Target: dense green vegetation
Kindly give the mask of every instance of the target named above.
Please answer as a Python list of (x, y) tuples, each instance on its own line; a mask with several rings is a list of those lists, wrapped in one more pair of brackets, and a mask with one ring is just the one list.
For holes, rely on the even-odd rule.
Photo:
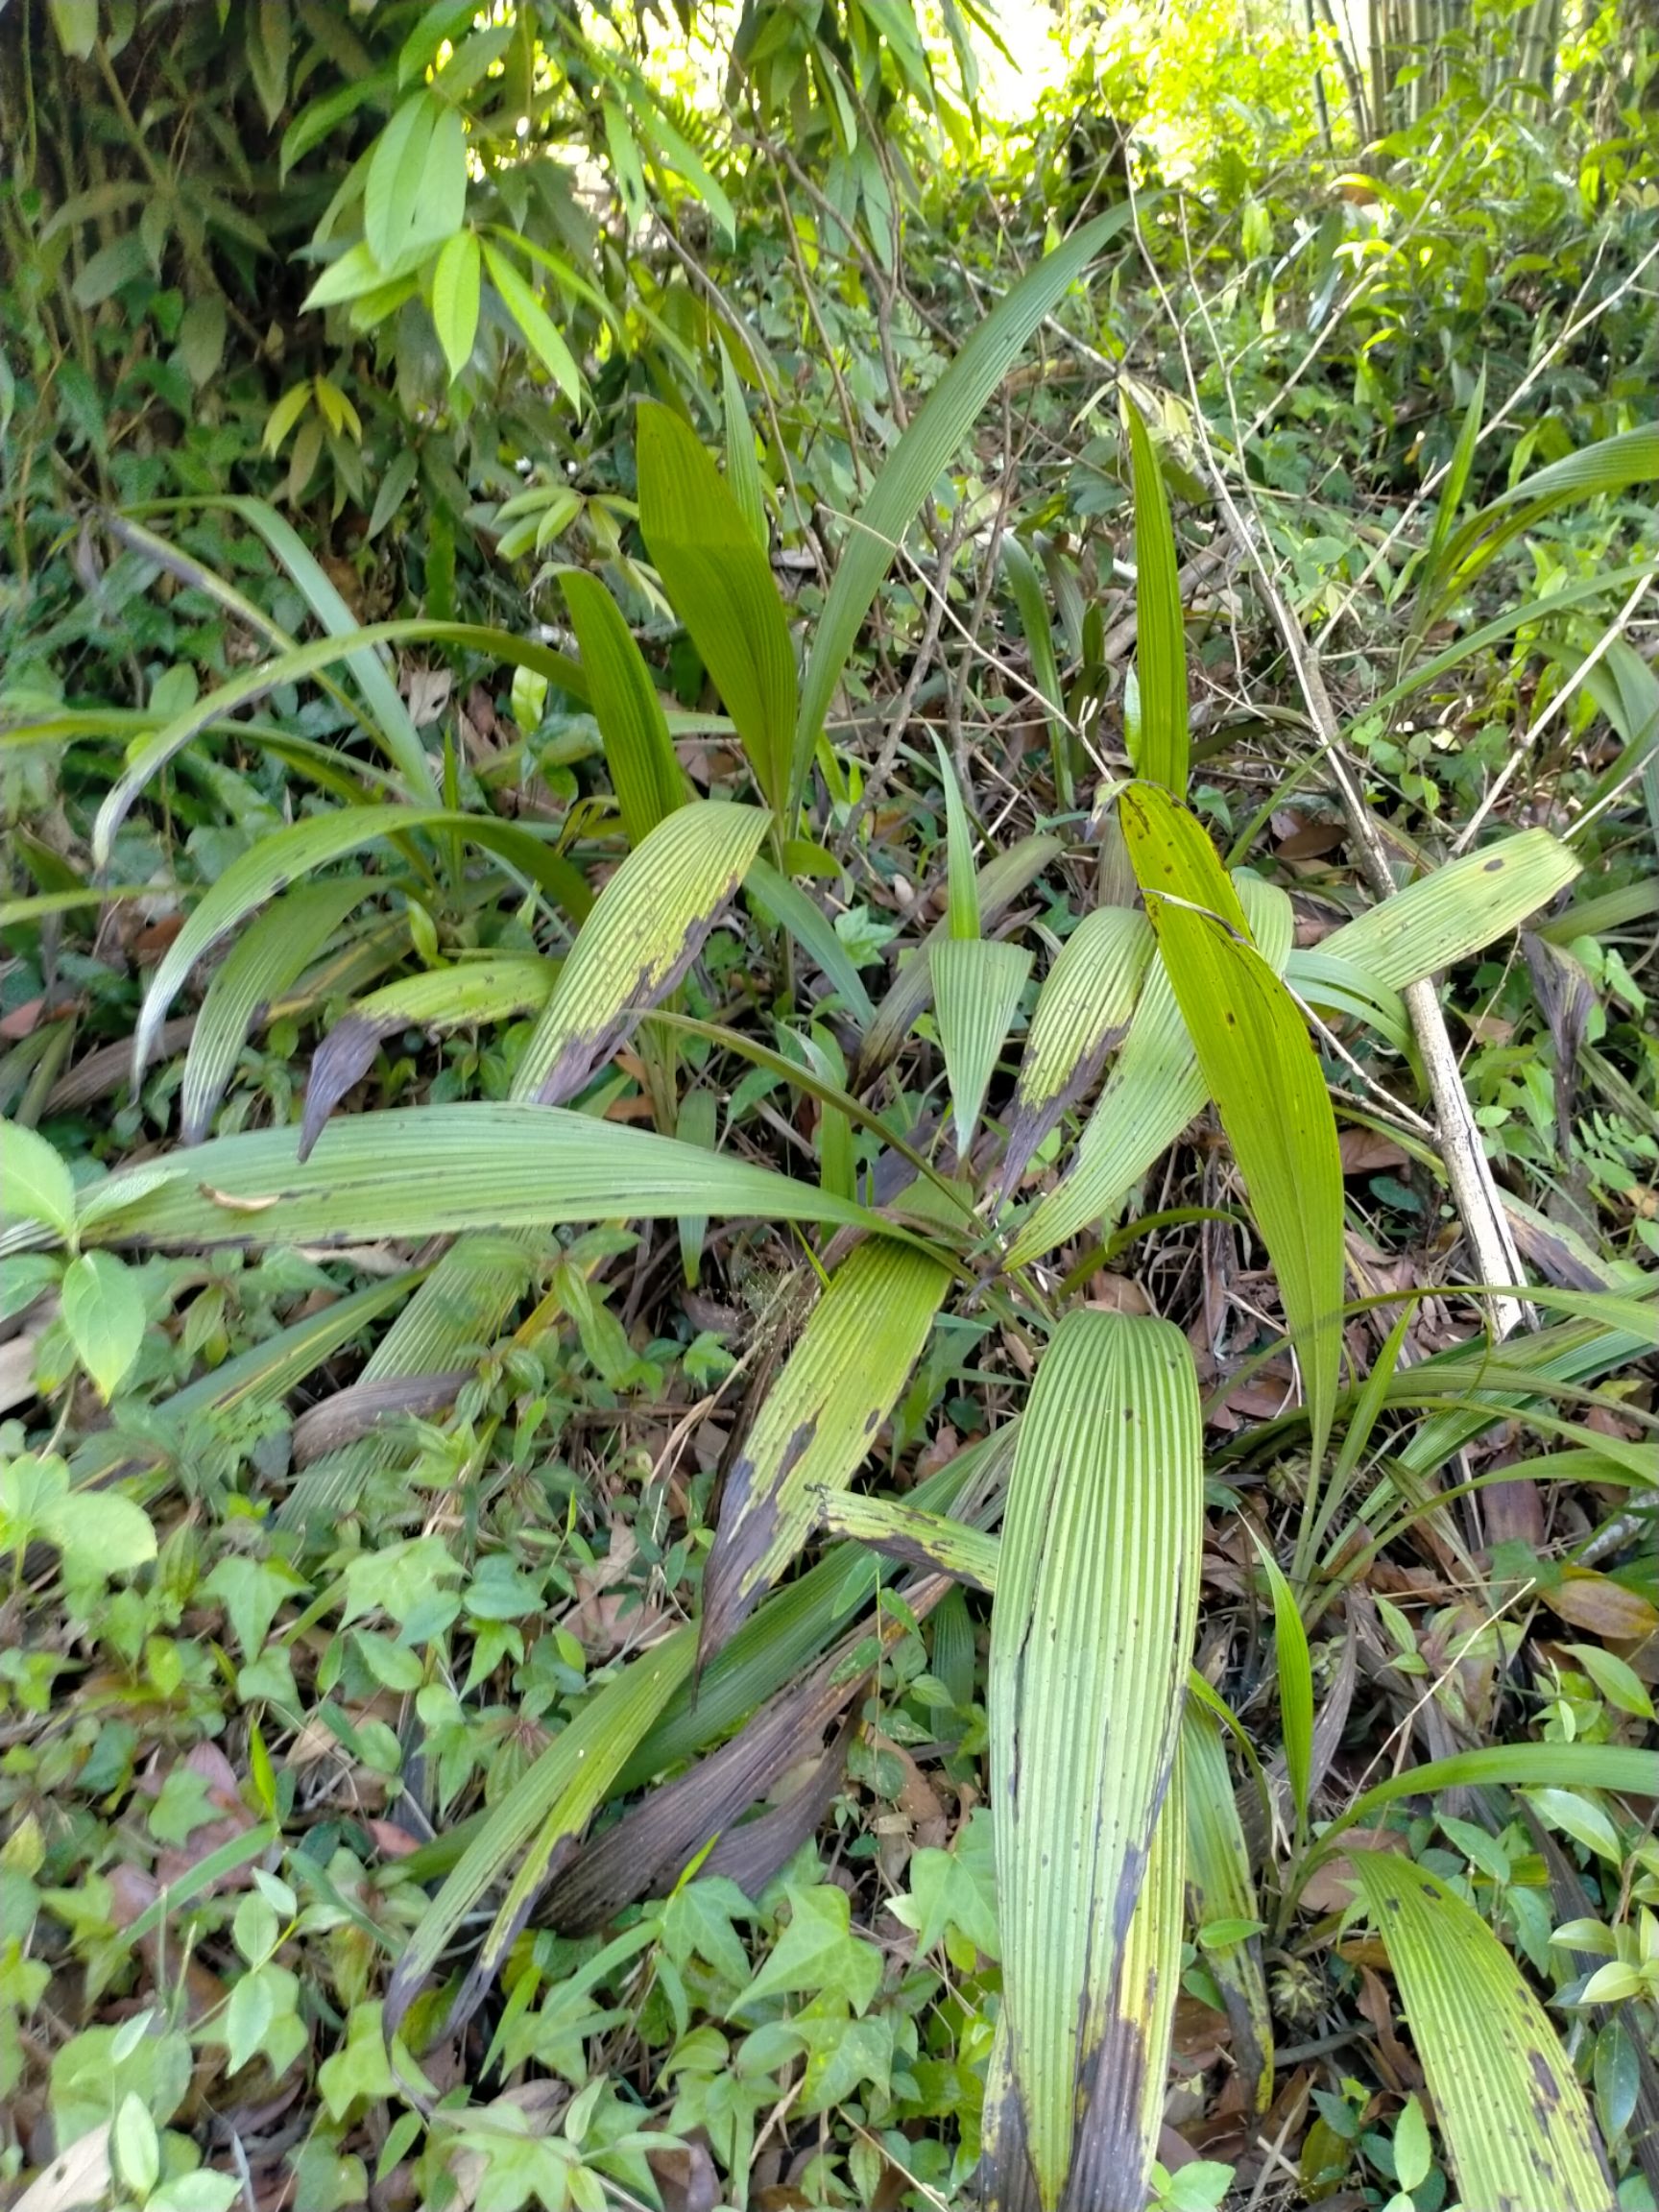
[(29, 2212), (794, 2207), (1654, 2212), (1659, 2203), (1658, 1034), (1651, 1013), (1659, 926), (1659, 37), (1639, 0), (984, 9), (977, 0), (752, 0), (719, 11), (440, 0), (14, 0), (0, 34), (0, 2192)]

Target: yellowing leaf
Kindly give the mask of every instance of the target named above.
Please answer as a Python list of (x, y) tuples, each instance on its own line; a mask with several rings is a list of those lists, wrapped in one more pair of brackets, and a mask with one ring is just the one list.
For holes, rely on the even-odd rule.
[(1523, 922), (1580, 873), (1580, 861), (1546, 830), (1532, 829), (1509, 836), (1435, 870), (1336, 930), (1320, 944), (1320, 953), (1348, 961), (1375, 983), (1398, 989), (1469, 956)]

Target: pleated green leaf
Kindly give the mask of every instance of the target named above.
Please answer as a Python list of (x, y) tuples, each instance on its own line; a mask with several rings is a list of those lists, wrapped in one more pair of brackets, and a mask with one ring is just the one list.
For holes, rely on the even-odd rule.
[(726, 1643), (809, 1534), (822, 1491), (844, 1488), (863, 1462), (918, 1358), (951, 1277), (949, 1268), (924, 1252), (876, 1238), (858, 1244), (838, 1268), (755, 1419), (725, 1485), (714, 1545), (705, 1572), (700, 1649), (705, 1661)]
[(1521, 924), (1579, 874), (1581, 864), (1566, 846), (1545, 830), (1531, 828), (1438, 868), (1322, 940), (1319, 952), (1350, 963), (1379, 985), (1398, 989), (1469, 956)]
[(460, 810), (395, 805), (345, 806), (266, 833), (211, 883), (166, 952), (149, 986), (136, 1026), (133, 1045), (134, 1079), (140, 1079), (171, 1004), (197, 960), (268, 901), (301, 878), (369, 844), (426, 830), (445, 830), (500, 855), (579, 915), (587, 911), (591, 896), (579, 871), (520, 826)]
[[(1009, 1254), (1010, 1265), (1022, 1265), (1043, 1255), (1094, 1221), (1114, 1214), (1126, 1195), (1204, 1107), (1211, 1094), (1173, 992), (1163, 955), (1153, 956), (1124, 1043), (1078, 1144), (1074, 1161), (1064, 1180), (1023, 1217)], [(1289, 901), (1278, 888), (1241, 871), (1233, 881), (1259, 946), (1271, 966), (1281, 966), (1288, 955), (1294, 920)]]
[(515, 1076), (514, 1095), (556, 1104), (578, 1092), (650, 1008), (667, 997), (694, 960), (721, 910), (739, 885), (769, 826), (764, 810), (701, 800), (667, 815), (636, 848), (609, 880), (579, 934)]
[(751, 771), (765, 801), (790, 829), (793, 819), (786, 814), (798, 686), (794, 650), (786, 614), (766, 556), (738, 502), (688, 425), (664, 406), (653, 403), (640, 409), (638, 435), (640, 524), (652, 561), (738, 733)]
[(1163, 2080), (1155, 2082), (1175, 1980), (1161, 1969), (1149, 1986), (1148, 1963), (1170, 1958), (1167, 1928), (1142, 1929), (1129, 1962), (1124, 1951), (1175, 1760), (1183, 1690), (1194, 1629), (1202, 1515), (1201, 1425), (1190, 1350), (1169, 1323), (1079, 1310), (1063, 1320), (1042, 1360), (1022, 1427), (1010, 1482), (991, 1637), (989, 1715), (1010, 2089), (988, 2112), (996, 2145), (990, 2178), (995, 2205), (1028, 2203), (1032, 2187), (1045, 2212), (1143, 2202)]
[[(690, 1212), (886, 1228), (866, 1209), (766, 1168), (640, 1130), (563, 1110), (516, 1102), (451, 1104), (360, 1114), (330, 1124), (305, 1166), (297, 1165), (294, 1130), (249, 1132), (213, 1140), (187, 1154), (121, 1170), (81, 1197), (83, 1240), (105, 1244), (343, 1243), (565, 1222), (669, 1218)], [(11, 1249), (53, 1243), (49, 1228), (25, 1224), (6, 1238)]]
[[(878, 1004), (862, 1045), (857, 1070), (857, 1087), (863, 1089), (897, 1055), (920, 1015), (932, 1003), (931, 954), (950, 933), (946, 919), (935, 924), (921, 947), (902, 964), (896, 979)], [(1022, 839), (994, 857), (977, 873), (976, 890), (982, 928), (992, 928), (1016, 898), (1062, 850), (1059, 838), (1041, 833)]]
[(985, 404), (1038, 326), (1114, 234), (1123, 228), (1131, 211), (1126, 202), (1087, 224), (1027, 273), (991, 312), (935, 385), (884, 463), (846, 541), (808, 655), (794, 740), (791, 789), (803, 791), (815, 746), (868, 611), (911, 525)]
[(958, 1156), (966, 1163), (992, 1073), (1007, 1037), (1033, 963), (1029, 950), (998, 941), (948, 937), (932, 949), (931, 965), (936, 1018), (952, 1101)]
[[(387, 2036), (391, 2036), (461, 1923), (533, 1843), (508, 1900), (516, 1917), (526, 1890), (532, 1897), (604, 1802), (620, 1768), (691, 1668), (696, 1646), (688, 1624), (635, 1661), (591, 1695), (487, 1818), (436, 1897), (427, 1906), (395, 1968), (384, 2007)], [(494, 1973), (504, 1948), (499, 1919), (472, 1984)]]
[(1183, 1711), (1181, 1751), (1186, 1838), (1186, 1877), (1190, 1914), (1203, 1959), (1217, 1984), (1232, 2032), (1233, 2056), (1257, 2111), (1264, 2111), (1272, 2102), (1274, 2067), (1273, 2026), (1262, 1963), (1261, 1933), (1232, 1934), (1206, 1939), (1206, 1928), (1220, 1930), (1261, 1921), (1260, 1908), (1219, 1722), (1196, 1698), (1188, 1697)]
[(1583, 2091), (1542, 2006), (1501, 1943), (1470, 1905), (1439, 1879), (1401, 1854), (1357, 1851), (1349, 1855), (1365, 1907), (1385, 1945), (1463, 2203), (1481, 2212), (1615, 2212), (1616, 2199), (1597, 2140)]
[(824, 1491), (815, 1500), (817, 1525), (828, 1531), (858, 1541), (886, 1557), (942, 1572), (985, 1593), (995, 1590), (1000, 1556), (1000, 1539), (945, 1515), (921, 1509), (906, 1501), (854, 1492)]
[(1034, 1151), (1067, 1110), (1094, 1082), (1106, 1056), (1124, 1037), (1156, 944), (1144, 913), (1125, 907), (1102, 907), (1086, 914), (1067, 940), (1040, 990), (1023, 1050), (1000, 1174), (1000, 1188), (1004, 1195), (1016, 1187)]
[(571, 569), (560, 578), (590, 689), (590, 701), (630, 844), (637, 847), (659, 822), (686, 803), (687, 781), (676, 756), (657, 689), (639, 649), (613, 597), (593, 575)]
[(260, 1007), (277, 998), (325, 948), (345, 916), (374, 887), (370, 879), (359, 877), (332, 881), (300, 884), (280, 897), (239, 937), (213, 976), (204, 999), (186, 1059), (180, 1093), (180, 1139), (187, 1145), (199, 1142), (207, 1130)]
[(1190, 730), (1185, 634), (1178, 578), (1178, 560), (1166, 493), (1155, 449), (1134, 402), (1126, 401), (1123, 409), (1130, 448), (1134, 495), (1137, 623), (1137, 669), (1140, 698), (1139, 736), (1134, 755), (1135, 771), (1180, 797), (1185, 794), (1189, 772)]
[(1212, 855), (1208, 880), (1197, 871), (1189, 816), (1155, 786), (1137, 784), (1123, 794), (1121, 810), (1129, 850), (1148, 902), (1169, 980), (1211, 1094), (1214, 1098), (1277, 1274), (1285, 1313), (1302, 1363), (1316, 1464), (1329, 1435), (1338, 1383), (1344, 1261), (1342, 1175), (1334, 1121), (1323, 1072), (1295, 1002), (1270, 965), (1246, 939), (1231, 884)]

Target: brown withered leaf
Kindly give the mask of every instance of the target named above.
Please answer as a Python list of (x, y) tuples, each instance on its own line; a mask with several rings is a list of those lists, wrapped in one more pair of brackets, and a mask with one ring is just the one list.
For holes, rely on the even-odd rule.
[(1652, 1635), (1659, 1626), (1659, 1611), (1645, 1598), (1603, 1574), (1585, 1569), (1568, 1569), (1559, 1586), (1540, 1589), (1537, 1595), (1554, 1613), (1575, 1626), (1604, 1638), (1638, 1641)]

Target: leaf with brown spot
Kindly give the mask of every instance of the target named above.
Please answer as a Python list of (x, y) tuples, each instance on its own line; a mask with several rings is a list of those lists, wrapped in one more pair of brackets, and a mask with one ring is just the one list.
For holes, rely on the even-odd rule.
[(726, 1483), (714, 1545), (705, 1573), (700, 1664), (720, 1648), (805, 1540), (812, 1525), (820, 1490), (844, 1488), (863, 1462), (918, 1358), (951, 1276), (943, 1261), (887, 1239), (869, 1239), (855, 1247), (837, 1270), (762, 1406)]

